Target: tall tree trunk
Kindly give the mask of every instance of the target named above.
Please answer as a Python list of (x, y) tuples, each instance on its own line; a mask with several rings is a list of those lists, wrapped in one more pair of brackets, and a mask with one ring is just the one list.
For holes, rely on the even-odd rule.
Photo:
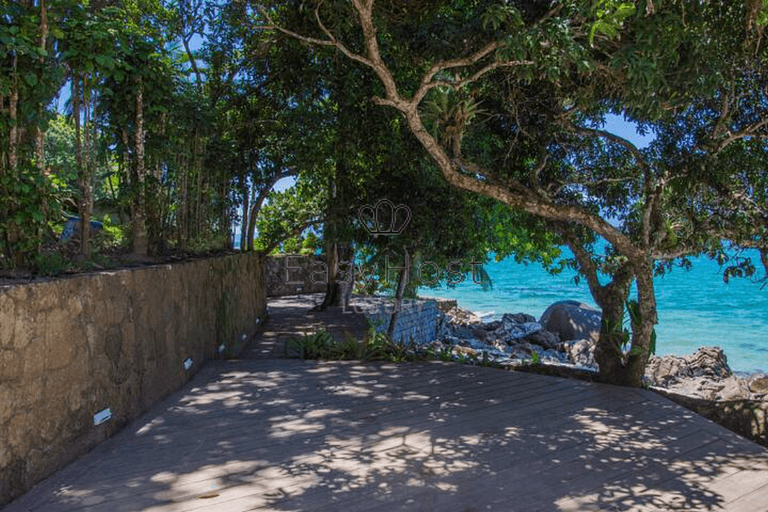
[(89, 176), (86, 159), (84, 153), (83, 134), (84, 129), (87, 134), (87, 126), (83, 127), (82, 110), (87, 107), (84, 103), (83, 98), (84, 78), (79, 70), (75, 70), (72, 79), (72, 95), (73, 115), (75, 122), (75, 157), (78, 170), (78, 181), (79, 199), (78, 203), (80, 250), (80, 254), (86, 257), (90, 255), (89, 239), (90, 235), (90, 213), (89, 209), (90, 193)]
[(8, 148), (8, 159), (10, 172), (15, 173), (17, 169), (18, 149), (18, 141), (19, 133), (17, 113), (19, 99), (18, 84), (18, 73), (17, 69), (18, 61), (17, 53), (14, 53), (12, 67), (12, 87), (10, 92), (9, 115), (10, 126)]
[(82, 201), (79, 213), (80, 217), (81, 241), (81, 254), (87, 257), (90, 256), (91, 220), (93, 205), (91, 182), (92, 156), (92, 144), (90, 131), (91, 93), (90, 85), (88, 82), (87, 75), (80, 75), (81, 83), (80, 92), (82, 101), (81, 102), (83, 113), (83, 123), (82, 130), (83, 138), (81, 150), (82, 168), (82, 189), (81, 187)]
[(187, 213), (188, 209), (188, 186), (189, 170), (188, 159), (182, 156), (179, 165), (179, 206), (176, 220), (177, 224), (177, 245), (181, 250), (185, 249), (188, 232), (187, 221), (188, 217)]
[(251, 251), (254, 249), (254, 243), (256, 227), (256, 222), (261, 206), (259, 199), (260, 199), (262, 194), (256, 195), (256, 187), (251, 186), (251, 195), (250, 202), (251, 206), (249, 214), (249, 223), (246, 235), (246, 243)]
[(251, 193), (248, 186), (247, 179), (242, 176), (241, 183), (241, 193), (243, 198), (242, 219), (240, 233), (240, 251), (247, 252), (252, 250), (252, 246), (248, 246), (248, 234), (252, 220), (250, 217), (250, 199)]
[[(45, 167), (44, 133), (38, 122), (36, 130), (35, 156), (38, 169), (41, 175), (44, 175)], [(48, 28), (47, 9), (45, 0), (40, 0), (40, 31), (39, 48), (41, 52), (46, 52), (47, 46)], [(38, 116), (42, 119), (45, 107), (43, 103), (38, 104)], [(45, 58), (41, 55), (38, 60), (41, 66), (44, 64)]]
[(141, 76), (136, 76), (137, 83), (135, 132), (135, 152), (134, 191), (135, 195), (133, 203), (133, 227), (132, 231), (133, 255), (141, 257), (148, 255), (148, 240), (146, 231), (145, 188), (145, 177), (146, 171), (144, 157), (144, 114), (143, 91), (143, 82)]
[[(133, 161), (130, 149), (131, 145), (128, 131), (126, 127), (122, 127), (121, 132), (121, 137), (123, 145), (123, 170), (122, 179), (124, 179), (126, 184), (130, 184), (133, 180), (132, 176), (133, 168)], [(120, 216), (121, 224), (124, 224), (123, 209), (121, 206), (120, 211)], [(131, 206), (131, 216), (133, 214)]]
[(398, 280), (393, 309), (386, 335), (394, 341), (400, 341), (393, 338), (396, 327), (403, 305), (403, 298), (409, 277), (410, 264), (408, 251), (406, 249), (405, 254), (405, 265), (400, 274)]

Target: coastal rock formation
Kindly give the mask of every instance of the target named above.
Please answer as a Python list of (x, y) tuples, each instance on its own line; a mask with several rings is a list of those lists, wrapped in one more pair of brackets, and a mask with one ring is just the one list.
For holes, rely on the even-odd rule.
[[(557, 365), (571, 365), (597, 371), (594, 353), (600, 326), (600, 313), (576, 301), (565, 301), (549, 307), (538, 323), (533, 316), (522, 313), (502, 315), (502, 319), (483, 323), (479, 317), (458, 307), (449, 308), (438, 320), (437, 340), (430, 346), (439, 353), (447, 353), (459, 358), (489, 359), (507, 366), (514, 366), (534, 360)], [(734, 375), (721, 348), (715, 347), (704, 347), (689, 355), (651, 357), (646, 372), (646, 382), (657, 392), (764, 446), (768, 446), (768, 375), (760, 374), (744, 377)]]
[(768, 376), (762, 373), (744, 378), (734, 375), (727, 363), (727, 358), (719, 347), (704, 347), (685, 357), (673, 356), (652, 357), (646, 370), (646, 378), (654, 390), (712, 420), (734, 431), (763, 445), (768, 447)]
[(751, 376), (748, 380), (748, 384), (749, 390), (753, 393), (762, 397), (768, 397), (768, 375), (764, 374), (757, 374)]
[(559, 346), (560, 350), (566, 353), (570, 361), (577, 366), (592, 368), (597, 368), (597, 363), (594, 357), (596, 342), (588, 339), (583, 340), (572, 340), (563, 342)]
[(450, 348), (458, 355), (466, 356), (470, 353), (482, 358), (483, 351), (495, 361), (513, 364), (518, 364), (538, 357), (541, 361), (562, 363), (568, 362), (568, 355), (559, 348), (560, 337), (555, 333), (545, 331), (533, 316), (522, 313), (503, 315), (502, 319), (484, 323), (475, 315), (461, 308), (456, 307), (449, 310), (438, 320), (437, 342), (431, 346), (438, 351)]
[(590, 339), (597, 341), (599, 336), (601, 321), (601, 312), (581, 302), (572, 300), (567, 300), (554, 303), (545, 310), (539, 321), (545, 330), (559, 334), (560, 338), (564, 340), (571, 340)]
[(670, 355), (661, 357), (651, 356), (646, 369), (646, 376), (650, 385), (666, 387), (696, 378), (722, 379), (732, 375), (732, 371), (728, 365), (726, 356), (719, 347), (702, 347), (692, 354), (683, 357)]

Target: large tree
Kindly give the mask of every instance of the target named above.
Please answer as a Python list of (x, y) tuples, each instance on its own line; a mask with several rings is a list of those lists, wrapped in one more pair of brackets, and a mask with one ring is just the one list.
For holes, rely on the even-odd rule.
[[(639, 387), (652, 346), (657, 315), (653, 276), (659, 264), (705, 251), (721, 252), (722, 240), (766, 250), (764, 173), (741, 165), (763, 165), (754, 152), (763, 153), (768, 120), (762, 84), (766, 49), (762, 41), (763, 10), (760, 2), (623, 2), (614, 0), (535, 2), (422, 2), (356, 0), (304, 3), (307, 19), (298, 25), (285, 16), (286, 3), (265, 7), (255, 4), (249, 14), (264, 26), (317, 47), (325, 47), (373, 73), (379, 82), (371, 91), (374, 103), (396, 110), (451, 185), (495, 199), (542, 219), (570, 245), (604, 317), (596, 355), (604, 379)], [(659, 130), (659, 141), (644, 150), (600, 127), (605, 113), (622, 114), (645, 129)], [(623, 349), (621, 319), (632, 281), (638, 287), (628, 351)], [(596, 236), (605, 240), (610, 248), (604, 256), (589, 249)], [(486, 111), (485, 122), (475, 122), (467, 113), (479, 107)], [(602, 284), (597, 271), (610, 271), (610, 283)], [(427, 103), (445, 103), (437, 117)]]

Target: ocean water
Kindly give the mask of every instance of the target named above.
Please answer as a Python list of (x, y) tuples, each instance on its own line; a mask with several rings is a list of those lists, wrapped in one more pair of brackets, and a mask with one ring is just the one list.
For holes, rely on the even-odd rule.
[[(659, 321), (657, 327), (657, 355), (687, 355), (699, 347), (715, 345), (723, 349), (733, 370), (743, 372), (768, 371), (768, 285), (764, 288), (745, 279), (734, 279), (728, 284), (724, 284), (718, 264), (705, 258), (693, 259), (693, 268), (688, 271), (676, 268), (671, 272), (655, 279)], [(480, 314), (487, 320), (499, 319), (504, 313), (524, 312), (539, 317), (551, 303), (569, 299), (577, 300), (595, 306), (585, 282), (573, 284), (574, 272), (567, 270), (553, 277), (536, 264), (518, 264), (512, 258), (499, 262), (491, 262), (485, 266), (493, 282), (493, 288), (486, 291), (470, 277), (453, 288), (419, 288), (419, 295), (457, 299), (460, 306)]]

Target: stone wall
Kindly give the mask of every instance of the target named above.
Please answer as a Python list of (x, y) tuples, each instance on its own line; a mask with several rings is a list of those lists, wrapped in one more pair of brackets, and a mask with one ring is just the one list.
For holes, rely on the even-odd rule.
[[(236, 352), (256, 330), (266, 311), (264, 264), (256, 253), (83, 275), (54, 280), (0, 287), (0, 505), (27, 491), (32, 485), (96, 445), (181, 386), (209, 359)], [(109, 408), (112, 418), (96, 426), (95, 415)]]
[(324, 266), (324, 259), (320, 256), (313, 257), (300, 255), (277, 255), (268, 257), (266, 262), (267, 282), (267, 296), (282, 296), (325, 292), (326, 288)]
[(679, 404), (721, 425), (738, 434), (768, 448), (768, 400), (740, 399), (720, 400), (704, 399), (685, 395), (661, 388), (653, 388), (653, 390)]
[[(407, 343), (411, 341), (419, 345), (429, 344), (436, 339), (439, 306), (435, 300), (405, 300), (398, 318), (393, 337), (393, 341)], [(377, 332), (386, 332), (390, 322), (394, 303), (380, 299), (375, 303), (370, 303), (364, 307), (363, 311), (368, 319), (375, 324)]]

